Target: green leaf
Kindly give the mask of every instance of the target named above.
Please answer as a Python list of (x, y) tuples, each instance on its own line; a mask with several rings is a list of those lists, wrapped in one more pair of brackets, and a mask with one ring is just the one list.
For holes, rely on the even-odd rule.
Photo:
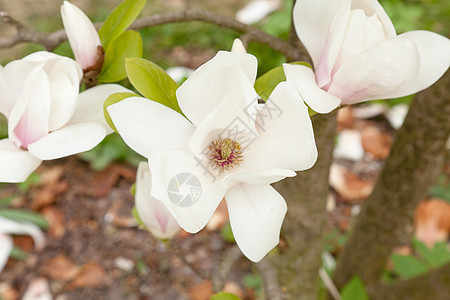
[(19, 248), (15, 246), (14, 246), (11, 251), (10, 254), (11, 257), (18, 260), (25, 260), (27, 258), (28, 254)]
[(130, 97), (139, 97), (139, 96), (133, 93), (126, 92), (122, 92), (120, 93), (115, 93), (111, 95), (104, 101), (103, 106), (103, 110), (105, 119), (109, 126), (116, 132), (117, 132), (117, 130), (114, 125), (109, 114), (107, 110), (107, 107), (123, 100)]
[(450, 261), (450, 252), (447, 248), (447, 242), (442, 242), (434, 244), (434, 247), (430, 249), (426, 247), (423, 243), (416, 239), (414, 239), (413, 242), (414, 248), (420, 255), (424, 259), (426, 263), (433, 267), (437, 267), (442, 265)]
[(221, 235), (224, 240), (228, 242), (233, 243), (235, 242), (235, 240), (231, 227), (230, 223), (228, 223), (222, 228), (221, 233)]
[(160, 103), (182, 114), (182, 112), (178, 104), (176, 97), (176, 91), (179, 86), (162, 68), (150, 61), (140, 58), (126, 58), (126, 69), (128, 77), (133, 86), (145, 97), (149, 99)]
[(416, 258), (411, 256), (407, 256), (394, 254), (390, 257), (394, 264), (394, 271), (400, 275), (401, 277), (406, 278), (416, 276), (427, 272), (428, 268), (425, 264)]
[(99, 36), (106, 53), (111, 42), (118, 37), (128, 28), (141, 12), (146, 3), (146, 0), (125, 0), (115, 8), (113, 12), (109, 16), (99, 31)]
[(23, 222), (27, 222), (32, 223), (38, 226), (43, 229), (49, 228), (48, 227), (48, 223), (45, 218), (38, 214), (26, 211), (21, 210), (3, 209), (1, 210), (0, 211), (0, 216), (3, 217), (8, 218), (12, 220)]
[[(283, 66), (279, 66), (274, 68), (258, 78), (255, 83), (255, 90), (264, 101), (267, 101), (272, 92), (275, 88), (280, 82), (287, 81), (284, 73)], [(295, 62), (290, 64), (298, 65), (302, 65), (312, 68), (309, 64), (305, 62)]]
[(342, 296), (342, 300), (368, 300), (369, 298), (366, 290), (362, 281), (359, 276), (353, 276), (351, 280), (343, 287), (341, 295)]
[(128, 57), (142, 57), (143, 48), (142, 39), (139, 33), (135, 31), (126, 31), (119, 36), (119, 37), (112, 41), (105, 54), (105, 58), (101, 72), (98, 78), (98, 82), (116, 82), (125, 78), (126, 77), (125, 60)]
[(2, 199), (0, 199), (0, 207), (4, 207), (10, 204), (13, 200), (17, 198), (17, 196), (13, 195), (11, 196), (9, 196)]
[(241, 300), (241, 298), (230, 293), (222, 292), (220, 292), (211, 296), (210, 300)]

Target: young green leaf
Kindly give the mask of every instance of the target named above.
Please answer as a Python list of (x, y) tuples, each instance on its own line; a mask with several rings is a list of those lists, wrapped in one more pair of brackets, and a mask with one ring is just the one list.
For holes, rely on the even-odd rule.
[(139, 33), (135, 31), (124, 31), (121, 35), (111, 42), (105, 54), (105, 58), (101, 73), (98, 78), (98, 81), (103, 83), (112, 82), (116, 82), (125, 78), (126, 77), (125, 60), (128, 57), (142, 57), (143, 48), (142, 39)]
[(176, 98), (176, 91), (179, 86), (162, 68), (150, 61), (140, 58), (126, 58), (126, 69), (128, 77), (133, 86), (145, 97), (149, 99), (160, 103), (180, 113), (182, 113)]
[(125, 0), (115, 8), (113, 12), (109, 16), (99, 31), (99, 35), (105, 52), (107, 51), (111, 42), (118, 37), (128, 28), (141, 12), (146, 3), (146, 0)]
[(38, 226), (43, 229), (49, 228), (48, 227), (48, 223), (45, 218), (38, 214), (26, 211), (20, 210), (7, 209), (3, 209), (1, 210), (0, 211), (0, 216), (3, 217), (8, 218), (12, 220), (23, 222), (27, 222), (32, 223)]
[(222, 292), (220, 292), (211, 296), (210, 300), (242, 300), (239, 297), (230, 293)]
[(362, 281), (359, 276), (353, 276), (351, 280), (343, 287), (341, 295), (342, 299), (343, 300), (368, 300), (369, 298), (366, 290)]
[(395, 272), (399, 274), (401, 277), (406, 278), (416, 276), (427, 272), (429, 269), (425, 263), (412, 256), (407, 256), (395, 254), (390, 257), (394, 264), (394, 268)]
[(139, 96), (133, 93), (123, 92), (119, 93), (115, 93), (111, 95), (104, 101), (103, 106), (103, 110), (105, 119), (109, 126), (116, 132), (117, 132), (117, 130), (114, 125), (109, 114), (107, 110), (107, 107), (113, 104), (121, 101), (127, 98), (134, 97), (139, 97)]
[[(255, 83), (255, 89), (259, 96), (265, 101), (267, 101), (272, 92), (275, 88), (280, 82), (287, 81), (284, 73), (283, 66), (279, 66), (274, 68), (258, 78)], [(305, 62), (294, 62), (293, 64), (304, 65), (311, 68), (309, 64)]]

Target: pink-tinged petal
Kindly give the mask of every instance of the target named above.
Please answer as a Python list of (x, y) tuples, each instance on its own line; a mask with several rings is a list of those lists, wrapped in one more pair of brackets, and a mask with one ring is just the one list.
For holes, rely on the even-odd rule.
[(0, 114), (2, 114), (6, 117), (8, 117), (11, 109), (15, 103), (16, 99), (13, 94), (11, 90), (7, 80), (8, 74), (6, 74), (5, 70), (0, 64)]
[(152, 176), (152, 186), (151, 195), (162, 202), (183, 229), (191, 233), (197, 232), (205, 226), (221, 201), (225, 193), (220, 180), (216, 178), (205, 169), (202, 161), (199, 160), (187, 149), (168, 150), (154, 151), (150, 153), (149, 163)]
[(232, 49), (231, 47), (231, 52), (246, 53), (247, 53), (246, 49), (242, 42), (239, 38), (236, 38), (233, 42)]
[[(257, 61), (254, 56), (246, 53), (219, 51), (215, 57), (201, 66), (180, 86), (176, 92), (180, 107), (183, 112), (194, 125), (198, 126), (210, 112), (214, 110), (223, 100), (228, 95), (239, 96), (243, 94), (249, 94), (250, 97), (256, 97), (256, 93), (254, 93), (247, 86), (253, 86), (256, 77), (257, 67)], [(247, 83), (244, 87), (243, 82)]]
[(271, 250), (279, 243), (279, 237), (281, 228), (287, 209), (285, 201), (279, 193), (269, 185), (263, 186), (255, 186), (247, 184), (241, 184), (228, 190), (225, 196), (228, 208), (231, 227), (237, 244), (245, 256), (254, 262), (258, 262)]
[(112, 105), (107, 108), (113, 122), (120, 135), (128, 146), (138, 153), (147, 158), (151, 150), (159, 149), (173, 149), (186, 147), (195, 128), (187, 119), (177, 112), (159, 103), (144, 98), (136, 97), (131, 97)]
[(33, 239), (36, 247), (39, 251), (44, 247), (45, 243), (45, 237), (43, 233), (40, 228), (35, 225), (31, 223), (25, 223), (12, 220), (4, 217), (0, 217), (0, 234), (25, 234), (30, 235)]
[(358, 9), (350, 11), (349, 22), (346, 31), (344, 40), (337, 60), (332, 73), (334, 75), (340, 66), (348, 60), (376, 44), (386, 39), (383, 27), (376, 15), (370, 16), (371, 17), (366, 16), (363, 10)]
[(192, 152), (198, 156), (202, 156), (210, 144), (212, 142), (220, 138), (222, 139), (229, 138), (239, 143), (242, 148), (246, 148), (248, 143), (252, 143), (257, 137), (257, 132), (254, 124), (247, 112), (243, 110), (238, 101), (231, 97), (227, 97), (214, 111), (210, 113), (194, 132), (189, 142), (189, 146)]
[(285, 169), (271, 169), (260, 171), (245, 169), (237, 171), (225, 176), (222, 180), (223, 186), (227, 189), (240, 184), (245, 183), (257, 186), (262, 186), (277, 182), (288, 177), (293, 177), (297, 175), (294, 171)]
[(366, 16), (370, 16), (375, 15), (379, 19), (383, 26), (384, 33), (387, 38), (396, 37), (396, 32), (393, 24), (389, 17), (386, 13), (384, 9), (377, 0), (352, 0), (351, 9), (360, 9), (364, 10)]
[(68, 125), (85, 122), (94, 122), (104, 126), (108, 134), (112, 133), (113, 131), (106, 122), (104, 116), (103, 107), (103, 103), (110, 95), (114, 93), (127, 92), (132, 93), (132, 91), (125, 88), (119, 85), (115, 84), (104, 84), (89, 89), (79, 94), (76, 103), (76, 107), (72, 117), (68, 123)]
[(29, 144), (34, 142), (48, 133), (49, 129), (48, 125), (50, 113), (50, 90), (48, 76), (40, 67), (32, 69), (25, 80), (24, 89), (10, 113), (8, 124), (8, 133), (9, 139), (15, 143), (19, 147), (27, 148)]
[(299, 38), (308, 51), (313, 61), (315, 68), (318, 83), (320, 87), (327, 85), (331, 79), (330, 75), (340, 50), (344, 36), (350, 11), (351, 0), (344, 0), (340, 1), (330, 0), (302, 0), (296, 2), (293, 12), (293, 18), (296, 31)]
[(140, 218), (143, 222), (148, 230), (158, 239), (168, 239), (174, 236), (178, 232), (180, 228), (178, 224), (164, 205), (157, 199), (151, 196), (151, 175), (148, 163), (146, 162), (141, 162), (138, 167), (136, 179), (136, 190), (135, 201), (136, 209)]
[(69, 125), (58, 130), (54, 131), (28, 146), (29, 152), (40, 159), (45, 160), (55, 159), (68, 156), (90, 150), (103, 140), (106, 134), (106, 130), (102, 125), (95, 123), (77, 123), (79, 124)]
[(244, 157), (241, 167), (256, 170), (279, 169), (286, 169), (294, 171), (300, 171), (308, 169), (312, 167), (317, 159), (318, 154), (315, 142), (313, 129), (306, 105), (299, 98), (294, 88), (287, 82), (282, 82), (276, 87), (263, 108), (261, 109), (256, 122), (256, 126), (260, 137), (246, 149), (244, 151)]
[(12, 182), (10, 183), (24, 182), (33, 171), (41, 164), (41, 160), (37, 158), (31, 154), (29, 152), (19, 148), (9, 139), (2, 139), (0, 142), (0, 182)]
[(98, 34), (93, 24), (85, 14), (76, 6), (66, 1), (61, 6), (61, 13), (63, 24), (71, 47), (75, 56), (76, 61), (80, 64), (81, 68), (85, 69), (96, 64), (98, 58), (97, 53), (97, 48), (102, 45)]
[[(313, 71), (308, 67), (301, 65), (297, 65), (283, 64), (284, 71), (288, 82), (294, 86), (301, 97), (311, 109), (319, 113), (328, 113), (338, 107), (341, 103), (341, 99), (330, 94), (321, 89), (316, 83)], [(291, 97), (295, 97), (290, 91)]]
[(419, 71), (420, 61), (419, 51), (413, 42), (407, 38), (399, 36), (399, 37), (389, 39), (382, 42), (349, 60), (338, 70), (328, 91), (331, 94), (342, 99), (342, 104), (349, 104), (376, 99), (384, 99), (388, 95), (395, 93), (400, 89), (409, 81), (415, 79)]
[(13, 241), (11, 237), (7, 235), (3, 234), (0, 234), (0, 246), (1, 244), (0, 251), (0, 274), (1, 272), (5, 266), (9, 258), (11, 250), (12, 250), (13, 246)]
[(428, 31), (411, 31), (398, 36), (408, 38), (417, 47), (420, 57), (418, 75), (406, 81), (394, 91), (385, 93), (382, 95), (383, 99), (395, 98), (413, 94), (430, 86), (438, 80), (448, 69), (450, 65), (450, 40), (447, 38), (438, 34)]

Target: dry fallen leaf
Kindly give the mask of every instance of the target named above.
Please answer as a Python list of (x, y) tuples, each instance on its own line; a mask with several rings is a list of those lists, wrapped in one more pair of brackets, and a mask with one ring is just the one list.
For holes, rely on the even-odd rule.
[(392, 137), (388, 133), (380, 131), (379, 129), (373, 126), (368, 126), (362, 130), (361, 134), (362, 138), (362, 144), (365, 151), (372, 154), (375, 158), (380, 159), (385, 159), (389, 156), (390, 150), (392, 143)]
[(105, 284), (107, 277), (106, 273), (102, 267), (98, 263), (94, 262), (89, 262), (83, 266), (81, 270), (73, 281), (68, 284), (68, 289), (73, 289), (85, 287), (97, 287)]
[(65, 229), (64, 224), (65, 217), (63, 212), (61, 209), (51, 206), (50, 206), (43, 209), (42, 212), (43, 215), (49, 224), (49, 228), (48, 231), (50, 236), (55, 238), (58, 239), (63, 237), (65, 233)]
[(211, 281), (207, 280), (204, 281), (196, 285), (192, 288), (191, 288), (189, 292), (189, 296), (191, 300), (209, 300), (212, 295), (213, 295), (212, 285)]
[(245, 297), (245, 291), (241, 288), (242, 287), (235, 282), (231, 281), (230, 281), (226, 283), (223, 290), (225, 292), (230, 293), (237, 296), (242, 299), (246, 298)]
[(372, 182), (365, 181), (359, 178), (349, 170), (344, 167), (337, 164), (332, 164), (330, 170), (329, 183), (336, 191), (340, 196), (346, 199), (363, 199), (370, 195), (373, 189), (374, 183)]
[(62, 281), (69, 281), (74, 279), (80, 272), (80, 268), (75, 265), (69, 258), (61, 254), (46, 261), (45, 261), (42, 267), (42, 274), (52, 279)]
[(19, 296), (18, 292), (14, 289), (12, 287), (9, 283), (5, 282), (1, 282), (3, 283), (0, 283), (0, 299), (7, 300), (17, 300)]
[(69, 186), (67, 182), (57, 182), (59, 183), (54, 183), (46, 185), (40, 190), (37, 192), (33, 198), (33, 201), (31, 206), (32, 210), (36, 211), (41, 209), (46, 206), (53, 204), (61, 194), (68, 190)]
[(116, 164), (112, 164), (104, 170), (96, 174), (93, 180), (94, 192), (94, 197), (98, 198), (106, 196), (110, 193), (111, 189), (116, 185), (120, 178), (124, 178), (134, 183), (136, 174), (134, 170), (128, 167), (121, 165)]
[(448, 240), (450, 233), (450, 204), (443, 200), (434, 198), (423, 202), (417, 207), (415, 215), (415, 235), (417, 239), (423, 242), (427, 246), (432, 248), (435, 243)]

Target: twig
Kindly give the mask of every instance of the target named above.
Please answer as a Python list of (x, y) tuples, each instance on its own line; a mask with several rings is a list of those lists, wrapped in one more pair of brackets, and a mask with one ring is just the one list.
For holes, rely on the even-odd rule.
[(269, 262), (267, 257), (254, 265), (262, 277), (263, 279), (265, 294), (265, 298), (271, 300), (281, 300), (286, 299), (279, 285), (276, 272), (271, 263)]
[(233, 266), (242, 256), (242, 252), (237, 245), (234, 245), (225, 255), (220, 263), (217, 268), (211, 279), (212, 281), (212, 288), (215, 293), (221, 291), (224, 287)]
[(319, 276), (320, 276), (328, 291), (333, 298), (335, 300), (341, 300), (341, 298), (340, 294), (329, 275), (327, 273), (323, 268), (320, 268), (319, 271)]
[(206, 280), (210, 277), (209, 276), (203, 273), (186, 260), (185, 256), (181, 253), (180, 249), (170, 240), (166, 242), (163, 242), (163, 244), (168, 251), (176, 256), (187, 266), (200, 278)]
[[(263, 31), (230, 18), (196, 8), (192, 8), (185, 10), (158, 14), (137, 19), (130, 27), (130, 29), (138, 29), (151, 27), (165, 24), (192, 21), (200, 21), (214, 24), (222, 27), (229, 28), (241, 33), (249, 35), (250, 40), (264, 44), (286, 56), (291, 61), (305, 59), (305, 53), (287, 42), (281, 39), (266, 33)], [(7, 12), (0, 12), (0, 17), (7, 23), (16, 27), (17, 30), (15, 35), (4, 38), (0, 38), (0, 48), (7, 48), (23, 42), (32, 42), (40, 44), (50, 51), (57, 47), (57, 46), (68, 38), (63, 30), (59, 30), (51, 33), (44, 33), (36, 31), (26, 27), (14, 19)], [(95, 23), (97, 28), (101, 27), (101, 23)]]

